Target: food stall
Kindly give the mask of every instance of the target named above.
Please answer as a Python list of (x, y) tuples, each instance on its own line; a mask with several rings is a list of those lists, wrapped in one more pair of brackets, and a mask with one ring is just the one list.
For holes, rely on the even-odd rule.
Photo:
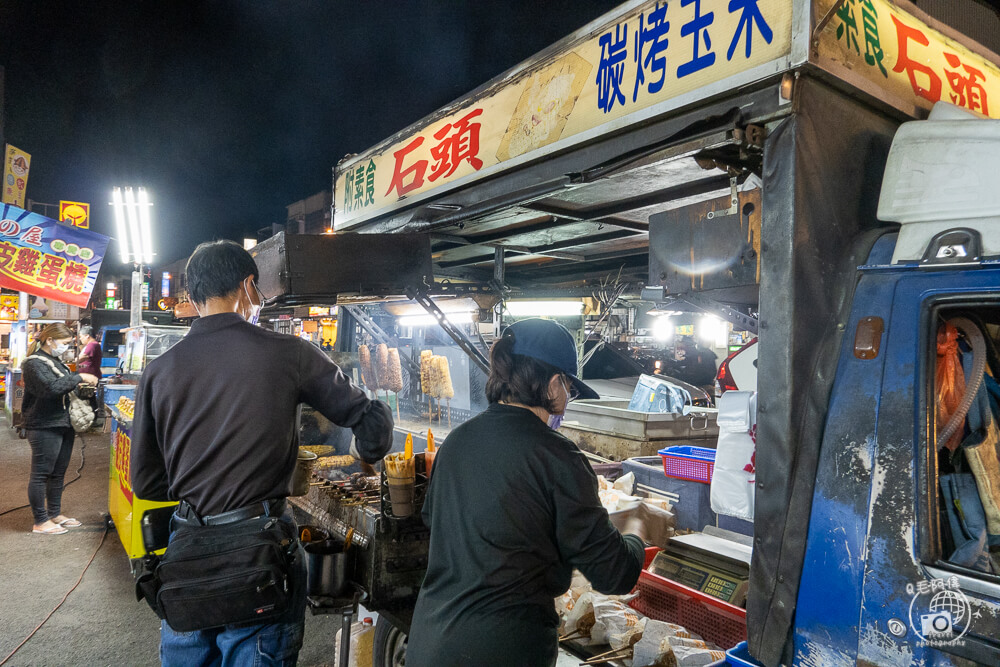
[[(547, 50), (366, 151), (347, 157), (334, 170), (333, 244), (371, 241), (364, 256), (377, 258), (390, 237), (426, 236), (433, 267), (417, 287), (427, 294), (464, 294), (476, 289), (495, 299), (591, 297), (612, 275), (629, 284), (629, 291), (665, 312), (696, 310), (729, 322), (742, 337), (759, 334), (760, 422), (755, 468), (760, 488), (754, 523), (766, 527), (747, 539), (707, 529), (676, 542), (662, 557), (650, 553), (632, 608), (654, 621), (679, 623), (726, 649), (747, 638), (750, 654), (773, 665), (790, 649), (804, 556), (802, 525), (808, 524), (823, 415), (810, 397), (826, 395), (844, 331), (837, 318), (849, 296), (850, 277), (868, 252), (845, 243), (876, 226), (875, 204), (891, 137), (900, 121), (920, 117), (941, 98), (987, 115), (986, 96), (998, 90), (996, 56), (904, 1), (761, 0), (754, 2), (626, 3)], [(402, 647), (426, 549), (417, 524), (398, 525), (374, 499), (346, 525), (360, 530), (371, 546), (354, 553), (360, 564), (355, 580), (394, 627), (383, 633), (382, 657)], [(325, 481), (310, 489), (304, 504), (319, 517), (335, 517), (367, 490), (349, 481)], [(589, 623), (575, 623), (575, 636), (591, 636), (596, 610)], [(503, 309), (490, 307), (493, 331), (500, 330)], [(669, 42), (655, 38), (672, 23)], [(400, 293), (372, 291), (369, 298)]]
[(163, 354), (186, 335), (188, 327), (146, 324), (124, 330), (124, 384), (104, 386), (104, 402), (111, 413), (111, 463), (109, 475), (107, 523), (115, 528), (128, 557), (132, 560), (140, 558), (147, 553), (146, 544), (165, 544), (162, 532), (165, 522), (152, 520), (151, 514), (155, 512), (172, 513), (175, 502), (149, 501), (136, 497), (132, 490), (130, 472), (132, 425), (134, 410), (135, 391), (139, 378), (149, 362)]

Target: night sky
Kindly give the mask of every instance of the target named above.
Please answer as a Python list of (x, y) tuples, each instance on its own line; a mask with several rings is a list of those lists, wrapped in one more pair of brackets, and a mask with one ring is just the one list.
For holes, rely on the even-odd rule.
[[(214, 238), (240, 239), (286, 217), (285, 206), (332, 186), (332, 167), (343, 155), (362, 151), (536, 53), (616, 6), (613, 0), (374, 2), (178, 1), (1, 0), (0, 5), (0, 63), (5, 69), (4, 140), (33, 155), (26, 196), (38, 202), (83, 201), (92, 203), (92, 229), (113, 236), (110, 196), (112, 186), (146, 186), (154, 202), (153, 224), (158, 265), (187, 256), (197, 243)], [(108, 262), (117, 262), (117, 246), (112, 246)]]

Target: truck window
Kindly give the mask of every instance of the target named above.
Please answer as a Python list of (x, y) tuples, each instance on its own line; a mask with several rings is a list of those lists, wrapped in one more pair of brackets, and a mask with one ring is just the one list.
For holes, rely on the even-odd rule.
[(934, 543), (929, 564), (945, 565), (965, 575), (1000, 582), (1000, 381), (1000, 307), (992, 306), (939, 308), (933, 318), (933, 331), (931, 337), (933, 382), (928, 382), (928, 437), (934, 438), (928, 499), (937, 504), (937, 527), (928, 533)]

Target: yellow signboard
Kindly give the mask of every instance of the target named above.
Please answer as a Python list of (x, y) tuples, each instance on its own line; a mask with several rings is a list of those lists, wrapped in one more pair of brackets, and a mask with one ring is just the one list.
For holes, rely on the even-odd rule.
[[(1000, 118), (1000, 67), (903, 8), (910, 5), (882, 0), (840, 0), (839, 5), (820, 34), (815, 55), (821, 65), (843, 76), (846, 71), (864, 80), (861, 84), (881, 99), (893, 98), (905, 102), (905, 107), (929, 109), (935, 102), (946, 101), (986, 116)], [(817, 0), (814, 16), (823, 18), (839, 0)]]
[(651, 116), (651, 108), (715, 84), (724, 89), (781, 71), (775, 64), (788, 56), (791, 43), (792, 3), (787, 0), (694, 0), (687, 2), (647, 2), (584, 35), (556, 53), (521, 67), (519, 71), (418, 125), (410, 133), (389, 145), (381, 145), (338, 166), (335, 177), (334, 227), (339, 230), (397, 207), (401, 201), (452, 185), (471, 181)]
[(11, 204), (24, 209), (26, 185), (30, 166), (31, 155), (9, 144), (6, 148), (2, 201), (7, 204)]
[(89, 213), (90, 207), (89, 203), (66, 201), (60, 201), (59, 208), (59, 221), (63, 222), (68, 221), (72, 223), (74, 227), (89, 229)]

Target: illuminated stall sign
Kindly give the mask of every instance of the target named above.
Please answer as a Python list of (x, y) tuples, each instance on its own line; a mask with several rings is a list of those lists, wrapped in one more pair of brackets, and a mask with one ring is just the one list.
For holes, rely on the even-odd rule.
[(341, 230), (436, 190), (474, 180), (576, 143), (677, 106), (695, 90), (710, 94), (768, 76), (786, 66), (791, 43), (792, 3), (787, 0), (680, 0), (672, 2), (647, 2), (619, 16), (612, 22), (583, 35), (543, 61), (523, 63), (519, 70), (471, 98), (418, 123), (400, 139), (388, 141), (338, 166), (335, 172), (334, 228)]
[[(909, 106), (928, 109), (937, 101), (946, 101), (985, 116), (1000, 118), (1000, 68), (994, 63), (888, 0), (841, 0), (831, 20), (822, 31), (817, 47), (817, 57), (820, 64), (842, 76), (846, 70), (863, 79), (874, 94), (884, 98), (886, 93)], [(825, 16), (838, 0), (818, 0), (815, 16)]]
[(0, 286), (80, 307), (86, 307), (94, 287), (109, 240), (107, 236), (58, 224), (55, 220), (9, 205), (4, 205), (0, 214)]
[(130, 458), (131, 438), (127, 431), (119, 425), (114, 432), (114, 468), (117, 474), (118, 481), (121, 492), (131, 505), (133, 501), (133, 492), (131, 488), (130, 463)]
[(23, 207), (25, 200), (25, 194), (31, 159), (31, 155), (9, 144), (6, 147), (3, 181), (2, 202)]
[(89, 229), (89, 221), (90, 207), (89, 203), (66, 201), (60, 201), (59, 208), (59, 218), (60, 222), (67, 222), (78, 228)]

